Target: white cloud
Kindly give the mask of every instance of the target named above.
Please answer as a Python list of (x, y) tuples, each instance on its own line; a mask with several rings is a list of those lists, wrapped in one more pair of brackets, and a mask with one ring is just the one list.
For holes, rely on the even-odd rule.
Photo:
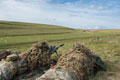
[(119, 24), (116, 18), (116, 17), (111, 16), (107, 15), (109, 14), (113, 15), (113, 12), (110, 10), (103, 10), (103, 6), (99, 6), (96, 10), (94, 5), (78, 6), (78, 4), (77, 2), (77, 7), (75, 3), (59, 4), (53, 4), (49, 3), (49, 0), (1, 0), (0, 3), (0, 20), (20, 21), (30, 22), (34, 22), (48, 24), (61, 25), (70, 27), (75, 28), (96, 28), (97, 25), (97, 29), (98, 28), (102, 26), (106, 26), (107, 27), (112, 26), (110, 27), (115, 26), (117, 28), (119, 28)]
[(96, 9), (101, 10), (105, 9), (104, 8), (103, 6), (100, 6)]
[(90, 8), (94, 8), (96, 6), (92, 4), (91, 6), (90, 4)]

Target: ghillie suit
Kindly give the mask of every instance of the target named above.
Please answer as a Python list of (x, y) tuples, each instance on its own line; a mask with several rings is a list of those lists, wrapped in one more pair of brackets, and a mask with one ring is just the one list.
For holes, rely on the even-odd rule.
[(35, 80), (87, 80), (89, 77), (90, 76), (94, 74), (94, 69), (96, 62), (96, 60), (97, 56), (92, 53), (94, 52), (92, 52), (84, 46), (77, 43), (78, 44), (73, 45), (73, 48), (69, 51), (61, 56), (58, 61), (56, 66), (53, 68), (48, 70), (45, 74)]
[(47, 42), (40, 42), (36, 44), (31, 48), (31, 49), (24, 53), (18, 54), (20, 55), (14, 54), (7, 56), (7, 58), (2, 60), (1, 62), (0, 60), (0, 80), (10, 80), (15, 76), (19, 74), (25, 73), (27, 70), (31, 70), (30, 71), (35, 69), (36, 68), (47, 67), (45, 66), (50, 67), (50, 64), (51, 60), (48, 54), (49, 47)]
[(25, 60), (28, 66), (29, 71), (30, 70), (34, 70), (35, 68), (42, 67), (46, 67), (44, 66), (50, 67), (50, 62), (51, 60), (48, 54), (49, 46), (47, 42), (39, 42), (33, 46), (28, 52), (21, 54), (20, 55), (21, 58)]

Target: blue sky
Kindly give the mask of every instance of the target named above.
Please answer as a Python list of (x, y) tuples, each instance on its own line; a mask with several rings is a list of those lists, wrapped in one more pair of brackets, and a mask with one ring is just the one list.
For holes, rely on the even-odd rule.
[(60, 4), (69, 3), (67, 2), (71, 3), (79, 1), (80, 0), (52, 0), (49, 2), (57, 4), (55, 3)]
[(27, 22), (39, 23), (46, 24), (58, 25), (65, 26), (73, 28), (88, 29), (120, 29), (120, 0), (0, 0), (0, 20), (14, 21)]

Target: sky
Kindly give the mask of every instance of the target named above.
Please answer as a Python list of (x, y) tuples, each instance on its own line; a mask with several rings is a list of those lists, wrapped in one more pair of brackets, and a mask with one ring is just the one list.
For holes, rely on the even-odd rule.
[(11, 21), (28, 22), (44, 24), (59, 25), (68, 27), (78, 29), (120, 29), (120, 0), (0, 0), (0, 20)]

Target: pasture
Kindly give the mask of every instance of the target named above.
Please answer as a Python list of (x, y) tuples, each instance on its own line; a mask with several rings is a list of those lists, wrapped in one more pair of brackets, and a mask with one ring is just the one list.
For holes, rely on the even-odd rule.
[(30, 48), (34, 43), (41, 41), (48, 41), (50, 45), (59, 45), (63, 43), (66, 45), (58, 50), (59, 56), (53, 55), (57, 58), (62, 54), (68, 50), (70, 48), (71, 48), (74, 43), (79, 43), (83, 44), (87, 47), (89, 48), (98, 55), (100, 56), (105, 63), (107, 70), (106, 72), (99, 72), (94, 78), (94, 76), (89, 79), (92, 80), (120, 80), (120, 30), (92, 30), (84, 31), (80, 29), (73, 29), (61, 26), (50, 25), (42, 24), (29, 23), (15, 22), (0, 21), (0, 48), (1, 50), (4, 49), (15, 51), (21, 51), (23, 52)]

